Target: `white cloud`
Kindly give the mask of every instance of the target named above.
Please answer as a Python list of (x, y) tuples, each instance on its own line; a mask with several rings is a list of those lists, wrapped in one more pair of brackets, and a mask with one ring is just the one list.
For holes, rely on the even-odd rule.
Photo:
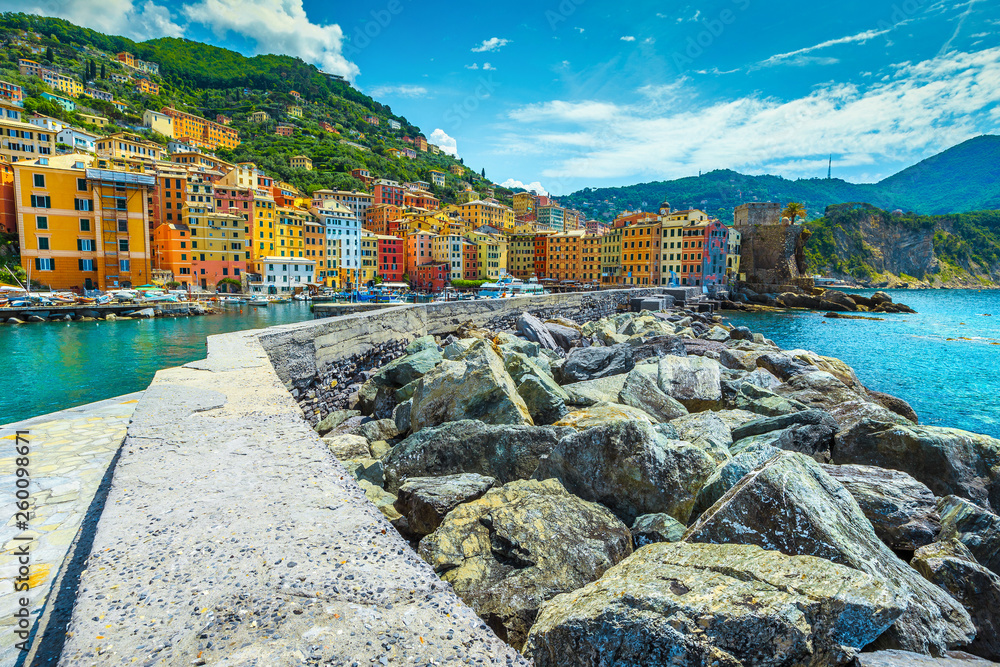
[(425, 87), (421, 86), (420, 85), (383, 85), (374, 87), (369, 91), (372, 96), (377, 98), (390, 96), (403, 97), (421, 97), (426, 95), (428, 91)]
[(625, 35), (627, 36), (622, 36), (619, 40), (629, 42), (633, 42), (637, 39), (635, 37), (630, 35)]
[(492, 66), (489, 62), (484, 62), (482, 69), (485, 71), (495, 71), (496, 67)]
[(509, 178), (499, 185), (502, 187), (510, 189), (517, 188), (533, 192), (536, 194), (546, 196), (549, 194), (541, 184), (541, 183), (537, 181), (527, 184), (525, 184), (518, 180), (511, 178)]
[(889, 33), (890, 29), (882, 30), (869, 30), (854, 35), (828, 40), (812, 46), (785, 53), (775, 55), (759, 63), (755, 67), (768, 67), (783, 64), (804, 64), (799, 57), (812, 52), (833, 46), (850, 43), (864, 43), (874, 38)]
[(510, 40), (496, 37), (485, 40), (478, 46), (471, 49), (472, 52), (486, 52), (495, 51), (510, 43)]
[(575, 27), (574, 29), (581, 33), (581, 34), (585, 32), (585, 29), (581, 27)]
[(156, 37), (181, 37), (185, 29), (173, 21), (168, 9), (149, 0), (137, 2), (133, 0), (104, 0), (100, 3), (75, 0), (27, 0), (9, 3), (5, 0), (0, 2), (0, 9), (60, 17), (80, 25), (108, 34), (125, 36), (137, 40), (144, 40)]
[(231, 32), (242, 36), (254, 42), (256, 53), (281, 53), (297, 56), (320, 67), (324, 71), (340, 75), (353, 80), (359, 73), (359, 68), (343, 55), (344, 36), (339, 24), (313, 24), (305, 11), (302, 0), (200, 0), (194, 4), (184, 6), (182, 12), (189, 21), (202, 24), (211, 29), (220, 38)]
[(431, 133), (428, 140), (439, 147), (444, 152), (458, 158), (457, 144), (456, 140), (450, 136), (439, 127)]
[(465, 66), (466, 69), (474, 70), (478, 70), (479, 69), (479, 65), (477, 63), (473, 63), (470, 65)]
[(644, 39), (642, 43), (645, 44), (650, 45), (655, 44), (655, 38), (651, 37), (647, 37), (649, 38)]
[(895, 65), (881, 78), (864, 84), (831, 82), (800, 98), (783, 100), (756, 95), (708, 103), (698, 99), (688, 81), (674, 94), (647, 86), (633, 105), (595, 101), (569, 102), (558, 100), (522, 107), (509, 114), (518, 127), (497, 140), (509, 147), (520, 147), (527, 154), (545, 154), (552, 166), (540, 175), (557, 179), (672, 178), (691, 174), (693, 170), (729, 167), (754, 174), (782, 169), (785, 176), (815, 176), (824, 157), (834, 153), (841, 167), (914, 160), (995, 128), (1000, 98), (1000, 47), (975, 53), (951, 53), (921, 62)]

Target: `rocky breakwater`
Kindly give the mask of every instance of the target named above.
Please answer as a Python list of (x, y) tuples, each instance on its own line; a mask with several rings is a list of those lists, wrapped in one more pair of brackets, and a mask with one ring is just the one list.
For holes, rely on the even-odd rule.
[(800, 308), (827, 311), (826, 316), (831, 318), (842, 317), (853, 317), (847, 313), (916, 313), (913, 309), (903, 304), (893, 302), (890, 296), (883, 292), (876, 292), (870, 297), (854, 294), (849, 294), (838, 290), (828, 289), (816, 294), (802, 294), (790, 292), (782, 293), (775, 298), (776, 305), (788, 308)]
[(353, 408), (326, 414), (316, 427), (371, 500), (415, 549), (496, 634), (539, 665), (771, 665), (914, 664), (959, 650), (990, 659), (1000, 659), (996, 638), (1000, 609), (1000, 441), (955, 429), (921, 426), (905, 401), (867, 390), (846, 363), (808, 351), (780, 349), (758, 332), (723, 326), (712, 316), (680, 311), (619, 314), (581, 325), (564, 320), (541, 321), (525, 312), (509, 330), (461, 328), (460, 335), (413, 340), (402, 357), (370, 372), (352, 400)]

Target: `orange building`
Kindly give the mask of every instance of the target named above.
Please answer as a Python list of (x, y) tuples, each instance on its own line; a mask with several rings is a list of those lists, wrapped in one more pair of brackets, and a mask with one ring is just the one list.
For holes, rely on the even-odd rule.
[(696, 286), (702, 284), (702, 276), (703, 254), (705, 247), (705, 232), (709, 222), (700, 222), (690, 223), (681, 228), (681, 240), (683, 244), (681, 251), (681, 285)]
[(585, 233), (581, 242), (581, 251), (578, 277), (577, 279), (582, 282), (593, 283), (601, 283), (601, 254), (602, 240), (600, 236), (592, 234)]
[(17, 222), (13, 167), (5, 156), (0, 156), (0, 230), (10, 234), (17, 234)]
[(196, 284), (192, 275), (191, 259), (192, 255), (190, 231), (187, 225), (181, 222), (169, 222), (160, 225), (153, 231), (154, 241), (154, 264), (158, 269), (172, 272), (173, 279), (186, 289)]
[(412, 276), (415, 267), (422, 264), (433, 262), (433, 240), (436, 235), (425, 231), (416, 231), (407, 235), (406, 240), (406, 272)]
[(402, 219), (402, 212), (399, 207), (389, 204), (376, 204), (368, 209), (365, 213), (365, 221), (363, 227), (367, 230), (374, 234), (381, 235), (394, 235), (391, 223), (397, 223), (393, 226), (398, 230), (400, 220)]
[(628, 286), (637, 285), (659, 284), (660, 246), (660, 221), (654, 217), (654, 221), (646, 221), (626, 226), (622, 228), (621, 260), (623, 284)]
[(440, 200), (427, 191), (405, 191), (403, 194), (403, 203), (404, 207), (415, 207), (430, 210), (438, 210), (440, 207)]
[(304, 222), (303, 230), (304, 250), (303, 257), (317, 261), (315, 266), (320, 267), (325, 266), (324, 260), (326, 256), (325, 249), (325, 227), (316, 220), (315, 216), (311, 214)]
[(547, 238), (546, 277), (554, 280), (563, 281), (567, 280), (574, 281), (580, 280), (581, 265), (584, 231), (573, 231), (553, 234)]

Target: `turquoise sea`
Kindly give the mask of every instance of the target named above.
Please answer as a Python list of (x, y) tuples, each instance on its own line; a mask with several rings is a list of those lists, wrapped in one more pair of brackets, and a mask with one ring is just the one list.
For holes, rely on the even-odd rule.
[(253, 329), (312, 319), (308, 303), (293, 302), (258, 308), (228, 306), (217, 315), (107, 322), (37, 323), (18, 325), (0, 325), (0, 425), (74, 406), (145, 389), (158, 370), (205, 358), (207, 336), (241, 330)]
[[(891, 290), (892, 299), (908, 304), (918, 311), (918, 315), (879, 315), (884, 321), (824, 319), (821, 313), (727, 314), (727, 320), (765, 334), (784, 348), (803, 348), (842, 359), (853, 366), (866, 386), (905, 398), (915, 409), (923, 423), (961, 428), (1000, 437), (1000, 292)], [(43, 323), (0, 327), (0, 425), (145, 388), (157, 370), (204, 358), (207, 335), (311, 319), (308, 303), (293, 303), (256, 309), (227, 308), (223, 315), (114, 322), (68, 323)]]
[[(917, 311), (916, 315), (875, 315), (885, 321), (826, 319), (819, 313), (726, 313), (726, 319), (734, 324), (741, 324), (763, 334), (785, 349), (802, 348), (841, 359), (853, 367), (865, 386), (904, 398), (916, 411), (922, 424), (953, 427), (1000, 437), (1000, 291), (948, 290), (886, 290), (895, 301), (907, 304)], [(870, 295), (874, 290), (857, 290), (859, 294)]]

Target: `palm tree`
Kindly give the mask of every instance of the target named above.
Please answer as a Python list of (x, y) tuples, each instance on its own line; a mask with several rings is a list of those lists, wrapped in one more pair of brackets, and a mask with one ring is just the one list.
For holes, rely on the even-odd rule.
[(791, 223), (794, 224), (796, 217), (800, 217), (805, 218), (807, 214), (805, 207), (801, 203), (795, 202), (790, 202), (783, 211), (782, 216), (790, 219)]

